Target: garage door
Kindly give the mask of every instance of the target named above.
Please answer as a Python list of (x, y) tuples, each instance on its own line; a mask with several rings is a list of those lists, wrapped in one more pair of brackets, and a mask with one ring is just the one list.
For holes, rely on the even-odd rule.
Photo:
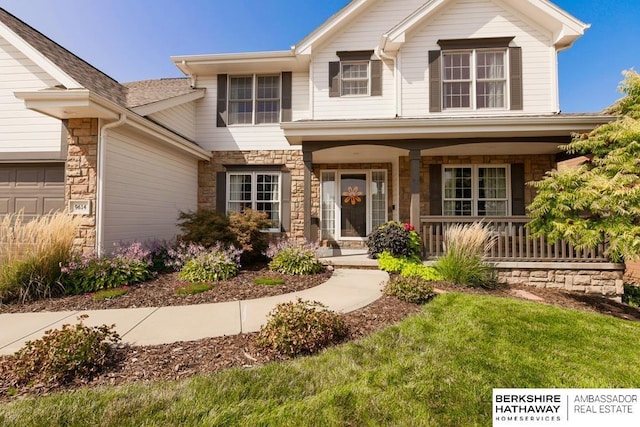
[(10, 213), (17, 212), (23, 209), (26, 216), (30, 217), (45, 214), (55, 210), (60, 210), (64, 208), (64, 164), (0, 164), (0, 216)]

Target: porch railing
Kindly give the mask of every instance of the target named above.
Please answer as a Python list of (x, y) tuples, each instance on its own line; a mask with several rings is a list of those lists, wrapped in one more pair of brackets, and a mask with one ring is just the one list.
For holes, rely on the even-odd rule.
[[(526, 226), (529, 220), (526, 216), (513, 216), (511, 217), (493, 217), (484, 220), (493, 231), (496, 241), (491, 250), (485, 258), (489, 261), (496, 262), (577, 262), (582, 263), (611, 262), (604, 254), (605, 248), (604, 244), (592, 249), (578, 250), (564, 240), (552, 242), (543, 237), (534, 238)], [(432, 259), (436, 258), (444, 253), (443, 238), (446, 229), (454, 224), (465, 223), (472, 223), (483, 219), (478, 217), (464, 217), (422, 216), (421, 221), (421, 229), (426, 259)]]

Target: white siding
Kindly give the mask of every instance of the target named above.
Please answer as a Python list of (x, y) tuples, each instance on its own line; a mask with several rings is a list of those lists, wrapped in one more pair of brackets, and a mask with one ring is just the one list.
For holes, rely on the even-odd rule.
[(303, 120), (311, 119), (309, 91), (309, 73), (293, 73), (292, 78), (292, 121)]
[[(550, 36), (527, 22), (521, 17), (489, 0), (459, 0), (450, 2), (443, 10), (410, 34), (401, 52), (402, 94), (402, 116), (407, 117), (428, 116), (428, 50), (439, 50), (437, 39), (456, 39), (515, 36), (513, 45), (522, 47), (523, 65), (523, 94), (524, 110), (518, 114), (536, 114), (553, 112), (556, 96), (556, 91), (553, 76), (556, 71), (553, 59), (556, 51), (550, 45)], [(503, 115), (510, 112), (503, 111), (476, 111), (472, 114)], [(440, 114), (452, 114), (450, 111)]]
[(59, 151), (61, 147), (61, 125), (60, 121), (26, 109), (23, 102), (14, 96), (14, 92), (19, 91), (39, 90), (54, 86), (58, 83), (8, 42), (0, 36), (0, 161), (4, 152), (36, 152)]
[(197, 209), (198, 167), (197, 160), (189, 157), (169, 147), (160, 144), (148, 138), (129, 133), (125, 130), (115, 129), (108, 132), (108, 141), (105, 159), (105, 172), (104, 249), (109, 251), (115, 242), (144, 241), (150, 239), (170, 239), (180, 232), (176, 225), (178, 212)]
[(356, 22), (348, 23), (345, 29), (323, 45), (318, 48), (314, 47), (314, 51), (311, 74), (313, 79), (314, 97), (314, 120), (351, 118), (355, 119), (376, 118), (392, 118), (396, 115), (395, 100), (396, 95), (395, 91), (393, 63), (389, 61), (384, 61), (383, 72), (383, 84), (382, 97), (329, 97), (329, 91), (328, 62), (337, 61), (336, 51), (374, 50), (379, 44), (381, 35), (392, 28), (424, 3), (424, 0), (383, 0), (376, 2), (359, 16)]
[(168, 128), (192, 140), (196, 138), (196, 112), (195, 101), (187, 103), (151, 114), (148, 117)]
[[(245, 150), (273, 150), (292, 149), (284, 136), (279, 124), (267, 125), (251, 125), (216, 127), (217, 101), (217, 76), (198, 77), (198, 87), (206, 88), (206, 96), (197, 101), (197, 117), (196, 140), (201, 147), (207, 150), (216, 151)], [(302, 103), (296, 97), (293, 101), (294, 110)], [(298, 82), (300, 78), (296, 75), (293, 80)]]

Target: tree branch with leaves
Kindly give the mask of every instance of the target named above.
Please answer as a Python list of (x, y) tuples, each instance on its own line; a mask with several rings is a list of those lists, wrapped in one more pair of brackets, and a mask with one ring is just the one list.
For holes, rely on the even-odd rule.
[(535, 236), (544, 236), (552, 240), (564, 239), (579, 249), (594, 248), (601, 244), (608, 243), (607, 255), (615, 262), (640, 258), (640, 75), (634, 71), (625, 71), (620, 90), (625, 96), (609, 109), (609, 113), (619, 116), (616, 120), (598, 127), (589, 134), (575, 135), (571, 143), (560, 148), (570, 154), (587, 156), (587, 160), (576, 168), (549, 171), (541, 181), (529, 183), (537, 189), (537, 194), (528, 211), (531, 221), (529, 226)]

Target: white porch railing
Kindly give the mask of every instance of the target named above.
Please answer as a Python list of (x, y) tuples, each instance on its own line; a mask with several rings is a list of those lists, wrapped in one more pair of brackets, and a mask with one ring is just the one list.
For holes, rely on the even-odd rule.
[[(604, 244), (592, 249), (578, 250), (564, 240), (552, 242), (547, 241), (545, 237), (533, 238), (525, 224), (530, 220), (525, 216), (513, 216), (511, 217), (499, 217), (485, 218), (484, 222), (490, 225), (496, 234), (496, 242), (485, 258), (489, 261), (496, 262), (578, 262), (586, 263), (599, 262), (611, 262), (604, 254), (605, 250)], [(443, 237), (445, 230), (453, 224), (464, 223), (472, 223), (484, 219), (479, 217), (464, 217), (422, 216), (421, 221), (421, 229), (426, 259), (433, 259), (443, 254)]]

